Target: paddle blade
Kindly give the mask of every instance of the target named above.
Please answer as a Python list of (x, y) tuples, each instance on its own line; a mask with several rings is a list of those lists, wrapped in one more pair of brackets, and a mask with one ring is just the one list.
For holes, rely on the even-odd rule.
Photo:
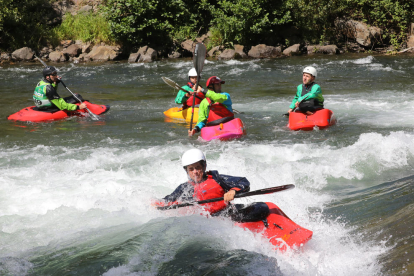
[(262, 189), (244, 193), (238, 194), (235, 195), (235, 198), (247, 197), (248, 196), (258, 195), (269, 194), (286, 190), (291, 189), (292, 189), (296, 186), (293, 184), (289, 184), (285, 185)]
[(201, 73), (203, 69), (204, 63), (206, 56), (206, 48), (204, 44), (200, 42), (198, 43), (197, 43), (194, 51), (193, 60), (194, 68), (195, 68), (198, 75), (198, 77)]
[(181, 88), (177, 83), (170, 79), (166, 77), (162, 77), (163, 81), (168, 85), (174, 88), (175, 89), (181, 90)]

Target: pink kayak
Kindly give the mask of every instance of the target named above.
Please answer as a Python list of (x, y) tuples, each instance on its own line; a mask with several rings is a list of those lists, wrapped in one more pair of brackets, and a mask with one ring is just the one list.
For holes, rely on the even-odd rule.
[(235, 118), (230, 121), (214, 126), (206, 126), (201, 129), (201, 136), (205, 141), (210, 141), (214, 139), (225, 140), (236, 139), (246, 134), (245, 129), (243, 122), (239, 118)]

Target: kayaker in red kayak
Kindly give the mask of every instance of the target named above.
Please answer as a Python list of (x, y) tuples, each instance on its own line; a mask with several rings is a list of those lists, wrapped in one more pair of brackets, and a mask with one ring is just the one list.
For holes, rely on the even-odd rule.
[[(73, 96), (62, 98), (58, 95), (57, 90), (58, 83), (60, 82), (60, 78), (57, 74), (55, 67), (51, 66), (46, 66), (43, 70), (44, 79), (39, 82), (36, 87), (34, 91), (33, 98), (36, 106), (38, 110), (42, 111), (63, 110), (75, 111), (87, 107), (85, 103), (78, 105), (74, 104), (78, 102)], [(82, 101), (82, 97), (77, 93), (78, 99), (79, 97)]]
[(188, 176), (188, 181), (178, 186), (174, 192), (155, 203), (155, 205), (162, 206), (173, 203), (181, 203), (197, 201), (220, 197), (224, 197), (224, 201), (202, 204), (203, 208), (213, 216), (219, 216), (230, 217), (233, 221), (240, 222), (252, 222), (265, 220), (269, 214), (269, 208), (267, 204), (263, 202), (252, 203), (248, 205), (240, 204), (230, 204), (229, 202), (233, 200), (236, 193), (246, 192), (250, 190), (250, 182), (244, 177), (237, 177), (219, 174), (217, 171), (206, 171), (206, 159), (202, 151), (195, 149), (190, 149), (183, 154), (182, 159), (182, 165)]
[(314, 81), (317, 75), (317, 70), (313, 67), (309, 66), (304, 68), (302, 76), (303, 83), (297, 87), (297, 92), (290, 106), (288, 113), (290, 113), (293, 111), (305, 113), (308, 115), (312, 115), (315, 111), (323, 108), (324, 99), (322, 95), (321, 87), (317, 84)]
[[(194, 89), (197, 83), (197, 73), (194, 67), (188, 72), (188, 83), (179, 90), (175, 100), (175, 103), (180, 104), (182, 104), (182, 108), (184, 109), (192, 106), (193, 104)], [(198, 91), (196, 94), (195, 105), (198, 105), (205, 98), (203, 93), (201, 93), (202, 88), (199, 84), (197, 91)]]
[(203, 127), (208, 126), (217, 125), (234, 119), (234, 117), (231, 98), (229, 94), (225, 92), (221, 92), (222, 86), (225, 82), (225, 81), (216, 76), (212, 76), (207, 80), (206, 85), (207, 89), (201, 89), (202, 93), (204, 93), (206, 98), (202, 100), (199, 106), (198, 120), (196, 126), (192, 130), (188, 130), (188, 135), (191, 136), (200, 131)]

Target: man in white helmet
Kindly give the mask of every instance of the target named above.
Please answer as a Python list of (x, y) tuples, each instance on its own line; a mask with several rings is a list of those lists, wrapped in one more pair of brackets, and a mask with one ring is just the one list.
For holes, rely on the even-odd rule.
[(314, 82), (317, 75), (317, 70), (313, 67), (309, 66), (304, 68), (302, 77), (303, 83), (297, 87), (297, 92), (290, 106), (288, 113), (293, 111), (297, 111), (312, 115), (316, 110), (323, 109), (324, 97), (323, 99), (321, 88), (319, 85)]
[(201, 93), (202, 88), (199, 84), (197, 91), (197, 93), (194, 93), (194, 89), (197, 83), (197, 73), (195, 68), (192, 68), (188, 73), (188, 83), (179, 90), (175, 100), (175, 103), (184, 105), (181, 107), (184, 109), (192, 106), (193, 104), (193, 96), (195, 95), (196, 99), (195, 100), (195, 105), (198, 105), (205, 98), (203, 93)]
[(252, 203), (248, 205), (240, 204), (231, 204), (228, 202), (232, 201), (237, 193), (248, 192), (250, 189), (250, 182), (244, 177), (237, 177), (225, 175), (221, 175), (216, 171), (206, 171), (206, 159), (202, 151), (195, 149), (190, 149), (183, 154), (182, 159), (182, 164), (188, 176), (188, 181), (178, 186), (173, 193), (164, 197), (162, 201), (157, 202), (156, 205), (165, 205), (173, 203), (180, 203), (191, 202), (215, 198), (224, 197), (224, 201), (202, 204), (203, 208), (213, 216), (222, 216), (229, 217), (233, 220), (239, 222), (248, 222), (265, 220), (269, 213), (269, 208), (267, 204), (263, 202)]

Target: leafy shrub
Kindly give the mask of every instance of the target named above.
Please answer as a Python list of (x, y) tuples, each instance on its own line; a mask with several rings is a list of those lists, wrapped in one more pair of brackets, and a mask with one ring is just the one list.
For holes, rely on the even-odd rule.
[(74, 16), (68, 13), (64, 18), (61, 25), (57, 26), (54, 31), (58, 39), (62, 40), (65, 39), (77, 40), (81, 40), (85, 42), (91, 42), (95, 43), (104, 42), (109, 44), (115, 42), (112, 33), (111, 33), (109, 24), (104, 16), (99, 13), (81, 13)]
[(216, 31), (219, 30), (223, 45), (227, 42), (232, 42), (250, 45), (260, 43), (274, 43), (280, 39), (278, 36), (278, 27), (288, 23), (291, 21), (290, 11), (286, 9), (285, 1), (263, 0), (219, 0), (216, 6), (213, 5), (209, 6), (211, 14), (213, 18), (211, 23)]
[(208, 14), (202, 12), (202, 8), (196, 8), (201, 6), (195, 5), (193, 1), (185, 0), (168, 0), (164, 1), (154, 0), (139, 1), (135, 0), (107, 0), (106, 14), (112, 31), (117, 38), (129, 44), (138, 45), (148, 44), (151, 45), (164, 45), (175, 38), (183, 39), (191, 34), (196, 34), (198, 30), (206, 29), (202, 22), (209, 22), (208, 18)]
[(25, 46), (31, 47), (36, 49), (48, 42), (52, 36), (50, 32), (53, 23), (52, 19), (59, 18), (52, 7), (50, 0), (2, 0), (0, 3), (0, 48), (4, 50), (13, 50)]

